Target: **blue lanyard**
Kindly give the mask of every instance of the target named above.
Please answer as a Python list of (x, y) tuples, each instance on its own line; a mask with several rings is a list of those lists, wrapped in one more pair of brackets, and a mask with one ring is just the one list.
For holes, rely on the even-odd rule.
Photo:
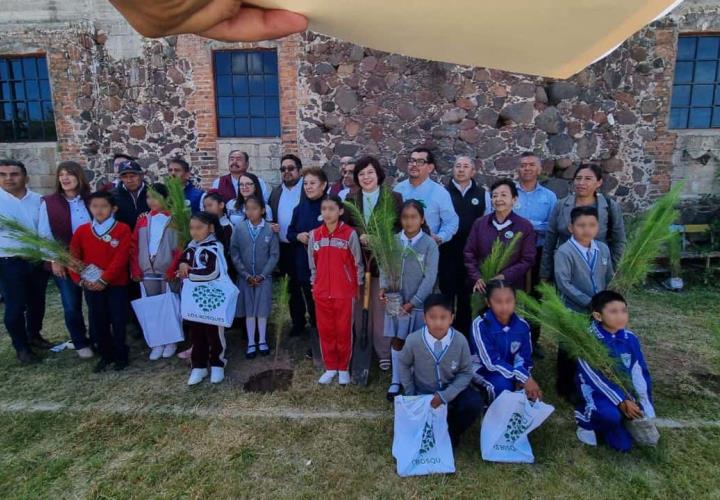
[(450, 328), (449, 335), (451, 335), (450, 340), (442, 351), (439, 356), (436, 355), (433, 348), (427, 343), (426, 335), (428, 332), (427, 326), (423, 328), (423, 342), (428, 350), (432, 356), (435, 364), (435, 368), (436, 382), (439, 391), (443, 389), (441, 381), (440, 370), (440, 364), (444, 356), (448, 350), (454, 338), (454, 329)]

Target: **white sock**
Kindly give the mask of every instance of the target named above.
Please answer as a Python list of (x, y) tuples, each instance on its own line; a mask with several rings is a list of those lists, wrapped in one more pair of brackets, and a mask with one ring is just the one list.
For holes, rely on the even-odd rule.
[(267, 322), (267, 318), (259, 317), (257, 319), (259, 335), (259, 344), (267, 344), (266, 338)]
[(400, 384), (399, 365), (399, 355), (400, 351), (398, 351), (391, 347), (392, 372), (392, 376), (391, 383), (394, 384)]
[(248, 343), (248, 347), (251, 347), (255, 345), (255, 329), (256, 321), (254, 317), (246, 317), (245, 321), (246, 323), (247, 335)]

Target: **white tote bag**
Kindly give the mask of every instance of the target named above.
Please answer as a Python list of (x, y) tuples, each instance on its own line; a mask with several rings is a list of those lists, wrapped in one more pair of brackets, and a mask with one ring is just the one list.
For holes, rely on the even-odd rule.
[(433, 395), (421, 396), (396, 396), (394, 402), (395, 411), (394, 434), (392, 452), (397, 464), (397, 474), (402, 477), (440, 473), (455, 473), (455, 468), (453, 452), (447, 424), (447, 406), (443, 404), (435, 410), (430, 405)]
[(529, 433), (541, 425), (550, 415), (554, 411), (554, 407), (541, 401), (534, 402), (529, 400), (523, 391), (512, 392), (504, 391), (495, 399), (486, 412), (482, 422), (480, 441), (482, 458), (487, 461), (515, 463), (534, 463), (534, 457), (528, 437)]
[[(182, 318), (190, 321), (226, 327), (230, 327), (234, 319), (239, 291), (228, 275), (227, 270), (227, 264), (222, 253), (210, 248), (204, 248), (216, 254), (218, 268), (220, 275), (217, 279), (205, 282), (184, 279), (181, 294), (181, 304)], [(199, 252), (196, 252), (196, 267), (198, 263)]]
[(182, 341), (183, 337), (182, 322), (180, 314), (180, 301), (177, 295), (171, 291), (169, 286), (165, 285), (166, 291), (157, 295), (148, 297), (143, 283), (140, 282), (141, 298), (131, 301), (132, 306), (142, 330), (148, 346), (152, 348)]

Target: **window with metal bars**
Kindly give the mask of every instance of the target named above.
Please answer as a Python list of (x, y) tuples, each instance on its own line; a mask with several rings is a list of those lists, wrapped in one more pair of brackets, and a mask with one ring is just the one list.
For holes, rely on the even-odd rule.
[(678, 40), (678, 46), (672, 95), (669, 123), (669, 128), (678, 129), (706, 129), (720, 127), (720, 35), (681, 35)]
[(216, 106), (219, 137), (279, 137), (281, 133), (277, 52), (273, 50), (259, 50), (243, 51), (217, 51), (213, 54), (216, 98)]
[(45, 55), (16, 57), (8, 56), (0, 56), (0, 142), (31, 142), (56, 141), (56, 133), (53, 108), (46, 60)]

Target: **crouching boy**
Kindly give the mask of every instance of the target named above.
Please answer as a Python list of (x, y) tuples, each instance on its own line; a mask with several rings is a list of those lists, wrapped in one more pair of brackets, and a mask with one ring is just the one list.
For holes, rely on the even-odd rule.
[(621, 451), (631, 450), (633, 439), (623, 424), (623, 420), (633, 420), (645, 417), (654, 419), (655, 413), (652, 398), (652, 381), (638, 340), (634, 333), (626, 329), (628, 318), (627, 302), (618, 292), (606, 290), (594, 295), (591, 302), (593, 320), (592, 331), (607, 348), (611, 356), (616, 359), (621, 370), (627, 375), (627, 379), (632, 385), (633, 395), (626, 394), (624, 390), (591, 367), (586, 361), (579, 359), (577, 363), (576, 385), (583, 401), (576, 409), (575, 416), (578, 427), (577, 436), (583, 443), (595, 446), (599, 437), (612, 448)]
[(451, 304), (442, 294), (432, 294), (424, 301), (424, 313), (425, 327), (408, 335), (405, 344), (398, 356), (401, 382), (406, 396), (434, 394), (431, 405), (436, 408), (443, 404), (448, 404), (448, 427), (453, 447), (457, 446), (461, 434), (470, 427), (480, 414), (484, 404), (482, 396), (469, 386), (473, 376), (469, 347), (464, 335), (452, 328), (453, 317)]

